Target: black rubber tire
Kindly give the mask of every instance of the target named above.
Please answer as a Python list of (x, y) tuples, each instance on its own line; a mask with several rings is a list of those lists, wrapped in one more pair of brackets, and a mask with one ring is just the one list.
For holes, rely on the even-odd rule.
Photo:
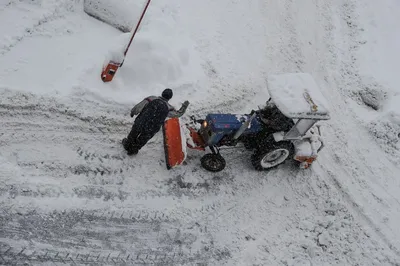
[(226, 164), (226, 162), (224, 158), (220, 155), (218, 154), (214, 154), (210, 153), (205, 155), (201, 158), (201, 164), (203, 168), (209, 171), (213, 172), (217, 172), (221, 171), (225, 168)]
[[(283, 142), (276, 142), (272, 139), (269, 139), (269, 141), (264, 142), (262, 146), (261, 144), (257, 149), (252, 155), (251, 158), (251, 162), (254, 168), (259, 171), (268, 171), (277, 167), (282, 164), (287, 160), (293, 158), (294, 154), (294, 147), (292, 143), (287, 141)], [(288, 154), (285, 160), (276, 165), (272, 166), (273, 167), (266, 168), (262, 166), (262, 161), (265, 156), (272, 151), (282, 149), (287, 150)]]

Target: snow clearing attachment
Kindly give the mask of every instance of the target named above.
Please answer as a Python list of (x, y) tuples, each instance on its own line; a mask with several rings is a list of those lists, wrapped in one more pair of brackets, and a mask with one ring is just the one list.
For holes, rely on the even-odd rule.
[(170, 169), (176, 166), (182, 164), (186, 157), (186, 152), (185, 139), (182, 138), (182, 132), (181, 134), (182, 129), (181, 127), (179, 118), (171, 118), (166, 121), (163, 126), (164, 146), (166, 162), (167, 169)]

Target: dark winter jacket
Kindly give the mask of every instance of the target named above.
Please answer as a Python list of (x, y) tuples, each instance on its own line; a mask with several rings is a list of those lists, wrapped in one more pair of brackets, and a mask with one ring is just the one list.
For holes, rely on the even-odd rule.
[(166, 102), (159, 99), (154, 99), (147, 104), (142, 110), (135, 120), (135, 125), (140, 131), (151, 132), (155, 132), (159, 131), (164, 122), (168, 115), (169, 110)]
[(161, 97), (151, 96), (146, 98), (131, 109), (131, 117), (138, 115), (135, 120), (135, 126), (147, 132), (157, 132), (163, 124), (167, 117), (179, 117), (183, 115), (186, 110), (187, 105), (185, 104), (177, 111), (169, 104), (167, 100)]
[(149, 96), (133, 107), (131, 111), (131, 117), (135, 116), (133, 115), (138, 115), (148, 103), (152, 101), (152, 100), (159, 99), (163, 101), (167, 104), (169, 112), (168, 113), (168, 117), (172, 118), (173, 117), (181, 117), (185, 112), (188, 106), (187, 104), (183, 104), (179, 110), (175, 110), (175, 108), (171, 105), (169, 104), (167, 100), (161, 97), (157, 96)]

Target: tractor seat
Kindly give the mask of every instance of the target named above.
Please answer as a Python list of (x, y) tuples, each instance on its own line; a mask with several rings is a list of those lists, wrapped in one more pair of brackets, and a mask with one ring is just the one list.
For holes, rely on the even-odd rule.
[(268, 107), (260, 110), (259, 113), (259, 117), (261, 122), (266, 126), (274, 130), (275, 131), (287, 131), (291, 129), (294, 124), (293, 119), (286, 117), (278, 108), (274, 106), (275, 107)]

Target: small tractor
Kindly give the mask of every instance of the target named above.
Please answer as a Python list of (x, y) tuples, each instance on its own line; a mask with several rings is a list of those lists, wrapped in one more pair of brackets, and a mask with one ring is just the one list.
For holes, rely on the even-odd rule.
[(290, 74), (272, 75), (266, 80), (268, 92), (270, 97), (265, 106), (252, 111), (248, 114), (239, 115), (235, 114), (221, 114), (211, 113), (201, 120), (191, 117), (194, 125), (181, 125), (180, 120), (176, 118), (167, 120), (163, 128), (164, 136), (164, 144), (167, 168), (170, 169), (183, 163), (186, 158), (187, 148), (205, 151), (209, 148), (211, 152), (204, 155), (201, 159), (201, 166), (209, 171), (216, 172), (223, 170), (227, 164), (220, 152), (220, 148), (224, 146), (235, 146), (239, 143), (243, 144), (245, 148), (252, 151), (251, 162), (256, 170), (270, 170), (290, 159), (298, 162), (300, 168), (307, 169), (316, 159), (318, 154), (324, 146), (320, 128), (317, 122), (330, 119), (327, 103), (312, 76), (306, 73), (288, 73)]

